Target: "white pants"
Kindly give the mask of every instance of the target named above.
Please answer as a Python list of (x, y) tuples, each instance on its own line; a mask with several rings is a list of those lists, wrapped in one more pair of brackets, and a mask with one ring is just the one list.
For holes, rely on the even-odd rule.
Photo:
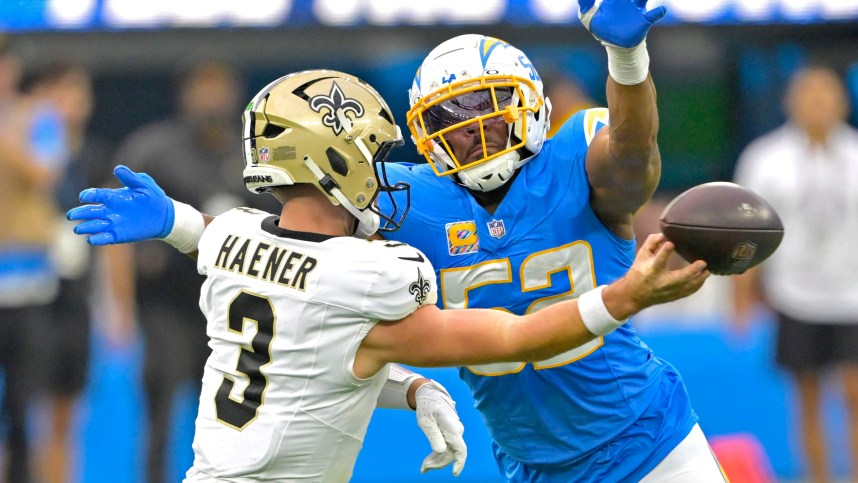
[(729, 481), (723, 473), (700, 427), (696, 424), (688, 435), (649, 473), (642, 479), (640, 483), (723, 483)]

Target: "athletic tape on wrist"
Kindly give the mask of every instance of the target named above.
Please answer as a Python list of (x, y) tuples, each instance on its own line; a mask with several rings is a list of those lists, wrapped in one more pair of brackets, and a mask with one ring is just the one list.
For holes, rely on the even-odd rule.
[(407, 398), (407, 394), (410, 387), (414, 380), (425, 377), (421, 375), (407, 370), (395, 364), (391, 364), (389, 368), (388, 377), (382, 388), (382, 390), (377, 399), (377, 407), (383, 408), (404, 409), (412, 409), (408, 403)]
[(608, 311), (604, 303), (602, 292), (605, 287), (604, 285), (596, 288), (581, 295), (578, 299), (578, 307), (581, 314), (582, 320), (586, 328), (595, 335), (600, 336), (606, 335), (622, 325), (625, 324), (626, 320), (616, 320)]
[(202, 214), (192, 206), (170, 199), (173, 204), (175, 213), (173, 226), (170, 233), (162, 239), (183, 253), (188, 253), (197, 250), (199, 242), (205, 228), (205, 223)]
[(635, 85), (645, 81), (649, 73), (649, 58), (645, 40), (633, 48), (623, 48), (608, 44), (604, 44), (606, 48), (608, 56), (608, 69), (611, 77), (617, 82), (624, 85)]

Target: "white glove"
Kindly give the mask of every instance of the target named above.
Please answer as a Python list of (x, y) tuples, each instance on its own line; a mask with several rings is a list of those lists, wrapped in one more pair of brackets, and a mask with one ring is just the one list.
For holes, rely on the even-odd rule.
[(434, 381), (429, 381), (418, 388), (415, 394), (418, 425), (425, 434), (431, 445), (433, 452), (424, 459), (421, 468), (422, 473), (434, 469), (443, 468), (453, 462), (452, 474), (457, 477), (464, 467), (467, 456), (467, 448), (462, 436), (464, 432), (464, 428), (455, 409), (455, 403), (445, 389), (439, 384)]

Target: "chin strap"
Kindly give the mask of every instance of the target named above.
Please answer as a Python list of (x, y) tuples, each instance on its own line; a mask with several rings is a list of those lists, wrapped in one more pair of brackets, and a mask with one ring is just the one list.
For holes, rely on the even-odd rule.
[[(463, 170), (458, 173), (461, 184), (472, 190), (479, 191), (492, 191), (504, 185), (512, 178), (515, 171), (515, 165), (521, 157), (517, 152), (514, 151), (474, 167)], [(503, 179), (501, 171), (505, 172), (507, 177)], [(483, 179), (488, 175), (490, 179)]]
[(490, 191), (483, 191), (475, 190), (465, 187), (469, 192), (481, 206), (485, 206), (493, 204), (499, 204), (510, 189), (513, 182), (519, 174), (521, 170), (517, 168), (508, 182), (495, 189)]
[[(497, 190), (503, 186), (508, 185), (515, 176), (519, 168), (535, 154), (531, 154), (522, 160), (520, 150), (515, 150), (471, 168), (465, 169), (457, 173), (459, 183), (473, 192), (491, 192)], [(508, 124), (508, 137), (506, 146), (508, 150), (513, 144), (514, 124)], [(525, 152), (530, 153), (527, 148), (522, 148)], [(516, 137), (516, 143), (522, 142)], [(506, 175), (505, 180), (501, 175)]]
[(304, 165), (309, 169), (319, 182), (321, 186), (358, 220), (358, 224), (356, 229), (354, 235), (359, 237), (366, 238), (376, 233), (380, 225), (380, 221), (377, 215), (368, 210), (360, 210), (349, 201), (339, 188), (331, 177), (323, 172), (315, 162), (308, 156), (304, 156)]

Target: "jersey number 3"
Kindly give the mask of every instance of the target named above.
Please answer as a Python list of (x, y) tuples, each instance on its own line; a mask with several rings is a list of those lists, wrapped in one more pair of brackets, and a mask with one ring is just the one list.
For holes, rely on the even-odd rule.
[(268, 298), (243, 291), (232, 300), (228, 308), (228, 317), (229, 331), (243, 335), (246, 321), (256, 322), (257, 330), (248, 347), (241, 347), (236, 370), (246, 376), (249, 382), (240, 399), (233, 398), (232, 394), (236, 381), (226, 374), (215, 396), (217, 420), (240, 431), (256, 418), (267, 388), (268, 381), (261, 369), (272, 361), (270, 349), (275, 327), (275, 317), (273, 305)]
[[(585, 241), (578, 241), (566, 245), (533, 253), (523, 260), (520, 267), (520, 277), (522, 292), (529, 292), (552, 287), (551, 276), (557, 273), (567, 273), (570, 283), (570, 290), (563, 293), (535, 299), (526, 309), (527, 314), (561, 301), (575, 298), (596, 287), (591, 247)], [(463, 309), (468, 308), (469, 291), (488, 284), (504, 284), (513, 282), (512, 269), (509, 258), (485, 261), (471, 266), (440, 270), (441, 291), (445, 308)], [(603, 345), (603, 338), (599, 337), (581, 346), (558, 355), (550, 359), (534, 363), (534, 368), (540, 370), (569, 364), (590, 354)], [(487, 364), (467, 367), (472, 373), (485, 376), (497, 376), (521, 371), (527, 365), (522, 362)], [(507, 310), (501, 306), (496, 309)]]

